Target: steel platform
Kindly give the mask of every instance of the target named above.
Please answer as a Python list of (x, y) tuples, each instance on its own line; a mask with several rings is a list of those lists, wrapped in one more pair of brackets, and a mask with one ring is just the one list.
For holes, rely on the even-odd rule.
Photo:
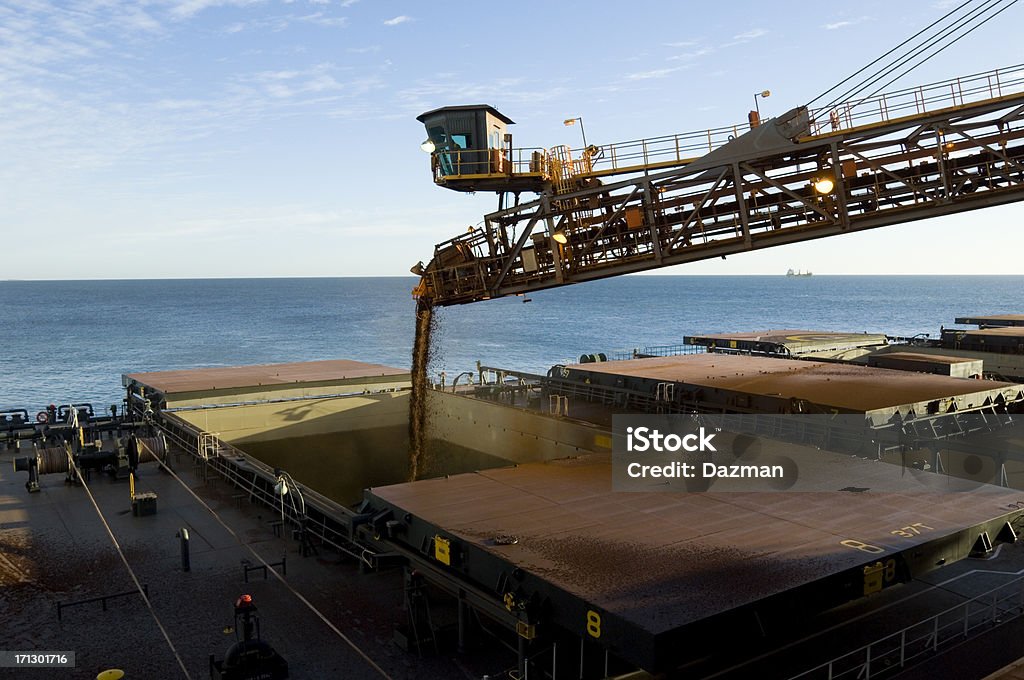
[(847, 364), (728, 354), (709, 353), (570, 365), (553, 369), (562, 383), (586, 387), (586, 391), (624, 390), (692, 408), (771, 414), (800, 413), (833, 413), (864, 414), (877, 424), (888, 422), (894, 416), (905, 418), (984, 409), (1010, 407), (1017, 410), (1024, 402), (1024, 388), (1020, 384), (974, 380)]
[(325, 360), (308, 362), (205, 368), (126, 374), (122, 375), (122, 383), (132, 395), (153, 395), (171, 405), (176, 403), (213, 401), (225, 397), (266, 393), (285, 395), (290, 391), (301, 390), (303, 395), (312, 395), (311, 390), (343, 391), (358, 390), (365, 385), (392, 383), (409, 386), (411, 378), (408, 370), (350, 360)]
[(1024, 354), (1024, 327), (1007, 325), (1000, 327), (986, 327), (976, 330), (943, 329), (941, 339), (942, 344), (945, 348), (1012, 354)]
[(981, 315), (958, 317), (954, 320), (956, 324), (969, 325), (976, 325), (982, 328), (991, 327), (1001, 327), (1024, 326), (1024, 314), (1004, 314), (1000, 315)]
[(887, 341), (885, 334), (851, 333), (805, 330), (765, 330), (767, 331), (709, 334), (684, 337), (685, 344), (703, 346), (712, 351), (730, 351), (762, 354), (795, 356), (819, 352), (838, 351), (886, 345)]
[(979, 377), (983, 375), (984, 363), (982, 359), (913, 352), (889, 352), (867, 356), (867, 365), (873, 367), (929, 373), (961, 378), (968, 378)]
[(610, 455), (525, 465), (367, 490), (366, 502), (378, 518), (389, 518), (390, 545), (410, 556), (415, 566), (445, 590), (481, 601), (518, 622), (521, 635), (547, 634), (553, 625), (602, 646), (612, 654), (651, 672), (667, 671), (747, 633), (759, 637), (758, 628), (784, 628), (787, 620), (886, 588), (967, 555), (982, 532), (1011, 541), (1008, 523), (1020, 516), (1024, 493), (985, 485), (970, 493), (935, 494), (920, 485), (948, 483), (951, 479), (925, 472), (908, 478), (893, 474), (893, 467), (855, 458), (814, 451), (822, 464), (806, 474), (827, 475), (841, 486), (836, 467), (869, 478), (885, 475), (888, 492), (774, 493), (612, 493)]

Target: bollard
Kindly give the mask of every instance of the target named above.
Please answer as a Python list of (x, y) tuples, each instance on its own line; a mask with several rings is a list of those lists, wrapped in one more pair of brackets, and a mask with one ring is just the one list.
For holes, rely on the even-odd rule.
[(183, 572), (190, 572), (190, 548), (189, 544), (190, 540), (187, 528), (181, 528), (176, 536), (180, 539), (181, 566)]

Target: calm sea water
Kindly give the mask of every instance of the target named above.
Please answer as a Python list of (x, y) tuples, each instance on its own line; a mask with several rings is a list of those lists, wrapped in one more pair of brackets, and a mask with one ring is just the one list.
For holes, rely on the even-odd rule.
[[(392, 278), (185, 280), (44, 282), (0, 282), (0, 409), (24, 407), (33, 412), (50, 403), (91, 402), (99, 409), (121, 401), (121, 373), (202, 367), (347, 358), (409, 368), (413, 331), (413, 302), (410, 296), (414, 278)], [(950, 326), (957, 315), (1024, 311), (1024, 276), (1004, 277), (884, 276), (848, 277), (817, 275), (806, 279), (781, 276), (712, 277), (690, 276), (630, 276), (535, 293), (529, 305), (513, 297), (441, 310), (433, 372), (472, 370), (479, 359), (486, 365), (538, 372), (581, 354), (680, 342), (683, 334), (788, 328), (880, 332), (898, 335), (938, 332), (940, 325)]]

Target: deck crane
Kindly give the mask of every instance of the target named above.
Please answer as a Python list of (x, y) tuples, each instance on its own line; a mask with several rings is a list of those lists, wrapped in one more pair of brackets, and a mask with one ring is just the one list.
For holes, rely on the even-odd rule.
[[(430, 153), (435, 184), (456, 191), (495, 191), (499, 196), (499, 209), (485, 216), (482, 224), (437, 245), (431, 260), (412, 269), (421, 279), (413, 295), (436, 306), (462, 304), (912, 221), (1024, 200), (1024, 64), (915, 87), (832, 102), (823, 107), (801, 106), (762, 123), (753, 116), (748, 124), (616, 144), (528, 149), (513, 148), (508, 128), (513, 121), (489, 105), (448, 106), (418, 116), (429, 135), (422, 148)], [(537, 197), (520, 201), (522, 193)]]

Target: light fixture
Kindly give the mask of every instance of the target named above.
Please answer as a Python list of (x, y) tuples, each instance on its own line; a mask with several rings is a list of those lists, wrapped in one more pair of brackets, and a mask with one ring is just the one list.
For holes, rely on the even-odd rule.
[(826, 175), (812, 179), (812, 184), (814, 189), (817, 193), (822, 195), (831, 193), (835, 187), (834, 180), (830, 177)]
[(289, 492), (288, 484), (283, 475), (279, 476), (274, 486), (274, 491), (275, 495), (284, 496)]
[(766, 89), (762, 91), (753, 95), (755, 103), (755, 109), (758, 115), (758, 119), (760, 119), (760, 115), (758, 101), (758, 97), (765, 98), (769, 97), (771, 94), (770, 90)]
[(435, 143), (429, 138), (422, 142), (420, 146), (421, 150), (427, 153), (432, 153), (435, 151), (436, 147)]
[(564, 228), (557, 228), (551, 235), (552, 239), (558, 243), (563, 245), (568, 242), (568, 238)]
[(424, 266), (421, 260), (419, 262), (409, 269), (411, 273), (417, 276), (422, 276), (424, 271)]
[(585, 131), (583, 124), (582, 117), (576, 117), (574, 118), (565, 119), (563, 122), (565, 126), (574, 126), (578, 121), (580, 126), (583, 142), (583, 146), (585, 149), (588, 145), (586, 140)]

